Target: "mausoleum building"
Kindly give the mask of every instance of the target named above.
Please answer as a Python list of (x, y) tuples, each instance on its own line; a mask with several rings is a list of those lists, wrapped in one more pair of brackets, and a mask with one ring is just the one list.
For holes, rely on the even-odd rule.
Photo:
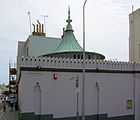
[[(72, 20), (70, 18), (70, 9), (68, 13), (67, 26), (65, 31), (61, 38), (45, 37), (44, 31), (41, 24), (38, 24), (37, 30), (36, 32), (34, 28), (33, 35), (29, 36), (26, 42), (19, 42), (18, 45), (17, 70), (18, 92), (18, 103), (20, 111), (21, 120), (81, 120), (82, 110), (82, 76), (83, 64), (82, 47), (80, 46), (73, 33), (74, 31), (71, 24)], [(140, 120), (140, 92), (139, 88), (140, 84), (140, 63), (130, 62), (108, 61), (105, 60), (105, 56), (101, 54), (93, 52), (86, 52), (85, 73), (85, 112), (86, 120)]]

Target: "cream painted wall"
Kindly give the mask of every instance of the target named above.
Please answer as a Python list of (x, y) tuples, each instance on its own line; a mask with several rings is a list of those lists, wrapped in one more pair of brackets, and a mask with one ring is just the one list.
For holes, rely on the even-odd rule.
[[(75, 116), (76, 114), (76, 99), (75, 84), (75, 80), (69, 80), (73, 77), (75, 77), (79, 76), (80, 84), (80, 98), (79, 102), (80, 106), (79, 105), (80, 115), (81, 113), (81, 99), (82, 75), (81, 73), (71, 72), (43, 72), (27, 71), (23, 71), (21, 75), (21, 78), (20, 83), (21, 81), (23, 86), (21, 94), (22, 97), (19, 102), (25, 105), (21, 107), (21, 112), (23, 113), (30, 112), (34, 112), (34, 104), (33, 106), (34, 100), (34, 89), (36, 82), (40, 82), (41, 92), (41, 114), (53, 114), (53, 118), (57, 118)], [(121, 73), (86, 73), (86, 115), (90, 115), (97, 114), (97, 93), (96, 82), (98, 82), (100, 90), (99, 92), (100, 100), (99, 99), (100, 107), (99, 112), (100, 114), (105, 113), (107, 113), (109, 117), (134, 114), (134, 107), (133, 105), (133, 109), (128, 110), (126, 106), (126, 102), (129, 98), (130, 99), (134, 100), (134, 94), (133, 96), (134, 91), (133, 86), (134, 88), (133, 81), (134, 77), (133, 74)], [(53, 80), (53, 73), (57, 74), (58, 78), (57, 80)], [(137, 110), (137, 114), (139, 117), (139, 110)], [(138, 100), (136, 104), (139, 104)], [(137, 89), (136, 92), (137, 94)]]
[(129, 61), (138, 62), (140, 62), (140, 9), (139, 9), (135, 11), (129, 15), (129, 24), (130, 28), (129, 32), (130, 31), (129, 50)]
[(140, 120), (140, 74), (135, 74), (135, 81), (136, 85), (135, 90), (136, 91), (135, 96), (136, 100), (135, 104), (136, 110), (135, 109), (136, 117), (135, 115), (136, 119), (136, 120)]

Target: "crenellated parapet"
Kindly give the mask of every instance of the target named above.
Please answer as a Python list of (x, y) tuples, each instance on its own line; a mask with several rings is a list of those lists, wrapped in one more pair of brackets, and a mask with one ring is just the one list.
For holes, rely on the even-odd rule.
[[(33, 67), (48, 68), (52, 68), (69, 69), (82, 69), (83, 65), (83, 60), (81, 59), (68, 59), (45, 57), (33, 57), (27, 56), (29, 57), (21, 57), (17, 58), (18, 64), (17, 63), (18, 68), (23, 67)], [(85, 64), (86, 69), (91, 70), (111, 70), (128, 71), (140, 71), (140, 63), (130, 62), (111, 61), (101, 60), (97, 60), (87, 59), (86, 62), (86, 66)]]

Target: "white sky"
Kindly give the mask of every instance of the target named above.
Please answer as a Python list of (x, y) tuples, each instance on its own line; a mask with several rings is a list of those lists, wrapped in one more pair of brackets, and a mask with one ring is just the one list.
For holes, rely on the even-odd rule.
[[(40, 15), (47, 15), (50, 17), (46, 18), (47, 36), (52, 37), (61, 37), (62, 33), (62, 28), (66, 26), (66, 23), (68, 7), (70, 4), (71, 12), (71, 19), (73, 20), (72, 24), (74, 31), (75, 36), (81, 46), (82, 46), (82, 7), (85, 0), (0, 0), (0, 43), (1, 47), (0, 48), (0, 62), (1, 72), (0, 83), (8, 83), (9, 69), (8, 70), (9, 60), (12, 62), (16, 61), (17, 49), (17, 45), (19, 40), (25, 41), (30, 33), (29, 27), (28, 10), (31, 14), (31, 19), (32, 23), (36, 23), (36, 20), (39, 19), (41, 23), (44, 23), (44, 18)], [(107, 60), (114, 59), (121, 61), (128, 61), (129, 49), (129, 15), (132, 10), (132, 5), (134, 6), (134, 10), (140, 8), (140, 0), (88, 0), (86, 6), (86, 50), (100, 53), (105, 55)]]

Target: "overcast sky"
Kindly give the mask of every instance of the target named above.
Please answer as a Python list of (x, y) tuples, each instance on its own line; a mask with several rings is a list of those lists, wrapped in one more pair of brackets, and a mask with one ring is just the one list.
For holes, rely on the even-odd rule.
[[(72, 24), (74, 31), (75, 36), (81, 46), (82, 46), (82, 7), (85, 0), (0, 0), (0, 59), (0, 83), (4, 83), (8, 84), (9, 68), (8, 70), (9, 64), (9, 60), (12, 62), (16, 61), (17, 47), (18, 41), (25, 41), (30, 33), (28, 14), (27, 14), (29, 10), (31, 14), (31, 19), (32, 23), (36, 23), (36, 20), (39, 19), (41, 23), (44, 23), (42, 15), (48, 15), (48, 18), (46, 18), (47, 36), (52, 37), (56, 37), (60, 38), (62, 34), (62, 29), (68, 24), (64, 21), (68, 18), (67, 17), (68, 6), (70, 5), (71, 11), (71, 19), (73, 20)], [(100, 53), (106, 56), (107, 60), (113, 59), (117, 59), (119, 61), (128, 61), (129, 47), (129, 15), (132, 10), (132, 5), (134, 6), (134, 10), (140, 8), (140, 0), (88, 0), (86, 6), (86, 50)]]

